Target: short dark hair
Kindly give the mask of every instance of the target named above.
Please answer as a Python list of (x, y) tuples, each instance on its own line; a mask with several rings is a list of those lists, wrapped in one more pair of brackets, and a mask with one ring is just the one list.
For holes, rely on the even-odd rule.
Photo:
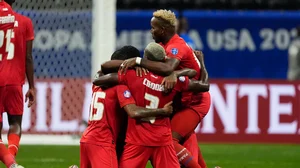
[(117, 50), (112, 54), (111, 59), (112, 60), (124, 60), (136, 57), (140, 57), (140, 52), (136, 47), (128, 45), (129, 46), (125, 46)]
[(16, 0), (3, 0), (11, 6), (15, 1)]

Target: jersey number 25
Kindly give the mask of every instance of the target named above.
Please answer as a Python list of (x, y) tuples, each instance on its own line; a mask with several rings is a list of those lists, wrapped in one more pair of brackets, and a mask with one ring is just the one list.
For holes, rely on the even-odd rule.
[[(12, 59), (14, 54), (14, 44), (11, 43), (11, 38), (12, 38), (14, 34), (13, 29), (8, 29), (6, 33), (4, 30), (0, 30), (0, 50), (3, 50), (1, 49), (4, 45), (5, 47), (5, 52), (9, 53), (8, 54), (7, 59)], [(2, 61), (3, 57), (2, 59), (3, 55), (1, 53), (0, 56), (0, 61)], [(4, 43), (5, 41), (6, 38), (6, 43)]]

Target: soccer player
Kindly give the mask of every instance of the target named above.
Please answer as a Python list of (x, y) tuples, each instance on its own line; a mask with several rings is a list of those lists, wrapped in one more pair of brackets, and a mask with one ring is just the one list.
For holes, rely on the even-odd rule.
[[(8, 136), (8, 149), (10, 153), (14, 156), (16, 156), (19, 148), (19, 144), (21, 136), (21, 129), (23, 110), (24, 105), (22, 87), (25, 82), (25, 74), (26, 74), (29, 86), (29, 90), (27, 91), (25, 101), (29, 100), (28, 107), (31, 107), (35, 100), (34, 77), (34, 73), (32, 53), (32, 45), (34, 37), (34, 32), (33, 25), (31, 19), (15, 12), (15, 21), (12, 38), (12, 42), (7, 60), (8, 71), (10, 74), (7, 78), (6, 87), (6, 91), (4, 103), (4, 112), (7, 112), (8, 118), (9, 127)], [(16, 0), (4, 0), (11, 6)]]
[[(172, 107), (170, 104), (166, 104), (163, 108), (157, 109), (148, 109), (143, 107), (139, 107), (135, 105), (135, 101), (132, 96), (127, 86), (123, 85), (119, 85), (105, 90), (97, 86), (93, 86), (93, 96), (92, 101), (90, 107), (90, 115), (87, 129), (84, 132), (82, 137), (80, 141), (80, 168), (118, 168), (116, 152), (115, 146), (117, 141), (117, 137), (119, 133), (120, 121), (123, 118), (120, 118), (120, 109), (123, 108), (133, 120), (139, 121), (139, 119), (147, 117), (168, 117), (172, 112)], [(119, 54), (123, 54), (130, 50), (130, 47), (124, 47), (115, 52), (112, 57), (114, 60)], [(120, 55), (118, 59), (122, 58), (125, 55)], [(135, 49), (137, 52), (139, 51)]]
[[(10, 43), (11, 43), (11, 39), (14, 26), (15, 18), (14, 13), (10, 6), (5, 2), (2, 0), (0, 0), (0, 77), (0, 114), (0, 130), (2, 130), (2, 117), (3, 105), (5, 89), (6, 81), (8, 74), (7, 67), (7, 59), (9, 50), (11, 46)], [(7, 168), (22, 168), (22, 166), (16, 164), (14, 157), (10, 154), (8, 150), (5, 146), (3, 142), (0, 133), (0, 160), (5, 164)]]
[[(169, 59), (164, 62), (159, 62), (159, 63), (146, 59), (142, 59), (138, 57), (127, 60), (122, 63), (121, 71), (126, 73), (126, 69), (138, 65), (143, 67), (153, 72), (164, 76), (169, 75), (175, 70), (178, 69), (188, 68), (196, 70), (198, 75), (193, 79), (202, 79), (200, 72), (201, 64), (198, 60), (192, 49), (188, 46), (184, 40), (177, 35), (175, 30), (176, 18), (175, 14), (169, 10), (159, 10), (154, 12), (151, 21), (151, 32), (154, 40), (163, 46)], [(208, 113), (211, 101), (209, 92), (200, 93), (194, 94), (190, 92), (184, 92), (182, 95), (182, 110), (178, 111), (173, 117), (171, 121), (174, 146), (181, 164), (188, 168), (197, 168), (201, 167), (197, 162), (196, 158), (192, 159), (193, 158), (190, 152), (178, 142), (182, 142), (186, 136), (190, 135), (205, 116)]]
[[(126, 136), (126, 143), (124, 151), (120, 161), (120, 168), (136, 168), (145, 167), (149, 159), (155, 168), (167, 167), (171, 167), (173, 168), (180, 167), (172, 141), (171, 127), (169, 118), (160, 118), (150, 117), (145, 123), (128, 118), (128, 126)], [(207, 91), (210, 85), (195, 81), (191, 81), (186, 77), (180, 76), (185, 74), (189, 76), (193, 76), (196, 75), (196, 71), (192, 70), (186, 70), (175, 73), (175, 78), (180, 77), (173, 90), (167, 95), (164, 88), (162, 84), (164, 77), (156, 75), (151, 72), (141, 78), (137, 76), (135, 70), (130, 70), (125, 74), (118, 74), (116, 73), (110, 74), (100, 77), (93, 82), (95, 85), (116, 84), (126, 84), (132, 92), (132, 94), (136, 101), (137, 105), (149, 108), (160, 108), (172, 100), (177, 92), (181, 92), (182, 90), (203, 91)], [(165, 57), (165, 51), (161, 46), (155, 43), (151, 43), (145, 48), (144, 58), (155, 61), (164, 61)]]

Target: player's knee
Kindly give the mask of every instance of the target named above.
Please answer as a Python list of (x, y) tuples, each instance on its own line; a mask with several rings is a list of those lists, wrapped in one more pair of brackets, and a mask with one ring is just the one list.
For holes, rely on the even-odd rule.
[(21, 125), (18, 123), (11, 123), (13, 124), (9, 124), (9, 133), (20, 134), (21, 134)]

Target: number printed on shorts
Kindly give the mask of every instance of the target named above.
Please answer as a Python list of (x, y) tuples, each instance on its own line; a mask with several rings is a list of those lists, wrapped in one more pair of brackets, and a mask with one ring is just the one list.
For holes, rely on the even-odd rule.
[(92, 102), (90, 106), (90, 110), (89, 119), (91, 121), (98, 121), (102, 119), (104, 110), (104, 105), (101, 101), (101, 99), (105, 99), (106, 95), (106, 93), (104, 92), (94, 92), (92, 98)]
[[(150, 101), (150, 104), (145, 106), (147, 107), (145, 108), (153, 109), (157, 109), (159, 105), (159, 98), (156, 96), (146, 93), (145, 92), (145, 97), (144, 95), (145, 100)], [(148, 121), (153, 124), (155, 121), (155, 117), (147, 117), (149, 118), (145, 118), (144, 121)]]

